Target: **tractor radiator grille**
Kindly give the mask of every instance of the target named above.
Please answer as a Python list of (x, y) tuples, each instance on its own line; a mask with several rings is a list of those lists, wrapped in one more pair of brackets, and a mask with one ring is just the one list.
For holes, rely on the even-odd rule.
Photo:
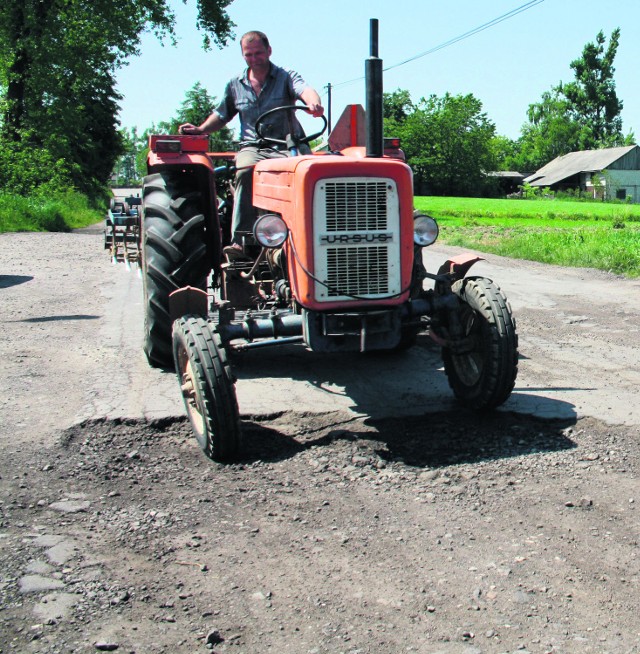
[(398, 191), (394, 180), (385, 178), (347, 177), (320, 180), (317, 184), (314, 195), (314, 261), (316, 277), (315, 292), (316, 300), (320, 302), (360, 299), (379, 299), (400, 293), (400, 225)]
[(387, 247), (360, 247), (328, 248), (327, 253), (327, 271), (326, 282), (328, 287), (327, 292), (329, 298), (340, 297), (346, 294), (356, 296), (376, 294), (387, 294), (389, 290), (389, 255)]
[(383, 181), (340, 182), (332, 181), (326, 183), (326, 228), (329, 232), (382, 230), (387, 228), (387, 183)]

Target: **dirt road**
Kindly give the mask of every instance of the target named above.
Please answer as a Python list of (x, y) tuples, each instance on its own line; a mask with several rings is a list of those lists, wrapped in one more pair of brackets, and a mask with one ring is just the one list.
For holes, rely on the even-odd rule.
[[(141, 351), (141, 283), (135, 272), (110, 264), (97, 229), (83, 233), (0, 235), (0, 652), (40, 653), (109, 651), (147, 653), (237, 652), (346, 653), (640, 652), (638, 478), (640, 462), (640, 363), (640, 283), (590, 271), (565, 269), (492, 257), (473, 270), (497, 280), (512, 303), (520, 334), (520, 372), (513, 397), (495, 416), (482, 418), (460, 411), (452, 402), (436, 348), (426, 340), (400, 357), (322, 357), (291, 349), (259, 352), (237, 363), (239, 402), (248, 443), (243, 461), (227, 467), (209, 462), (199, 451), (185, 423), (175, 377), (149, 368)], [(453, 250), (438, 246), (426, 258), (433, 269)]]

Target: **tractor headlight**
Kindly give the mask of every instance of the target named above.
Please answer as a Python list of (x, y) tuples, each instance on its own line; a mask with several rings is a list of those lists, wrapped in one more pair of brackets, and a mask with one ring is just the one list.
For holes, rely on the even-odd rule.
[(286, 240), (288, 236), (288, 229), (286, 224), (280, 216), (275, 214), (266, 214), (257, 220), (254, 227), (254, 235), (259, 244), (264, 247), (269, 248), (280, 247)]
[(420, 247), (429, 246), (437, 240), (439, 232), (438, 226), (434, 218), (424, 214), (414, 214), (414, 243)]

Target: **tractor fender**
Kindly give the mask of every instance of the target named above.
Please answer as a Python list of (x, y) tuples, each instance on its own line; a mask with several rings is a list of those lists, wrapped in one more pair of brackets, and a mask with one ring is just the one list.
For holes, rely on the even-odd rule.
[(470, 253), (464, 253), (448, 259), (441, 265), (438, 271), (438, 275), (447, 274), (452, 275), (454, 281), (464, 278), (470, 268), (477, 262), (485, 259), (483, 257)]
[(173, 166), (177, 167), (184, 166), (201, 166), (208, 169), (213, 173), (214, 166), (211, 160), (206, 153), (193, 153), (189, 152), (176, 154), (170, 153), (158, 153), (150, 150), (147, 159), (147, 165), (149, 173), (153, 173), (156, 168), (162, 167)]
[(169, 311), (172, 322), (186, 315), (196, 315), (206, 318), (208, 311), (208, 296), (206, 292), (201, 289), (194, 287), (189, 286), (172, 291), (169, 296)]

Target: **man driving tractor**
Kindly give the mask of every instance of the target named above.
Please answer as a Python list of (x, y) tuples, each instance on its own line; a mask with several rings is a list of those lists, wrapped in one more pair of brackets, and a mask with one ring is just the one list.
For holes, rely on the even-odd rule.
[[(221, 129), (239, 113), (241, 150), (236, 155), (235, 197), (232, 220), (232, 242), (223, 250), (229, 259), (243, 258), (243, 234), (252, 232), (257, 216), (252, 201), (252, 178), (254, 165), (264, 159), (290, 156), (286, 148), (280, 149), (274, 145), (258, 147), (255, 124), (258, 117), (271, 109), (284, 105), (293, 105), (298, 98), (308, 107), (309, 113), (316, 117), (323, 116), (324, 110), (319, 95), (297, 72), (279, 67), (270, 61), (272, 50), (266, 35), (259, 31), (249, 31), (239, 40), (247, 68), (242, 74), (232, 78), (226, 86), (223, 99), (207, 119), (199, 127), (188, 123), (181, 125), (178, 131), (182, 134), (194, 134), (211, 133)], [(273, 114), (269, 122), (263, 129), (271, 138), (283, 139), (289, 134), (303, 136), (303, 129), (293, 113), (278, 112)]]
[[(270, 63), (271, 48), (263, 34), (253, 31), (241, 37), (242, 51), (248, 66), (244, 74), (229, 81), (223, 101), (200, 126), (184, 124), (180, 130), (188, 135), (151, 135), (146, 176), (143, 183), (140, 244), (145, 311), (144, 350), (151, 365), (175, 369), (195, 437), (207, 456), (217, 461), (231, 460), (242, 452), (242, 430), (231, 355), (263, 348), (300, 344), (307, 350), (328, 355), (339, 367), (342, 354), (379, 351), (396, 352), (409, 350), (421, 335), (430, 337), (441, 349), (444, 371), (455, 398), (465, 407), (482, 412), (501, 406), (513, 391), (518, 368), (518, 339), (515, 320), (505, 295), (491, 279), (466, 273), (481, 257), (469, 251), (444, 260), (435, 272), (425, 269), (422, 251), (438, 238), (437, 221), (414, 208), (413, 174), (396, 139), (384, 139), (382, 61), (377, 55), (377, 21), (372, 18), (370, 34), (371, 54), (365, 63), (366, 123), (362, 122), (363, 107), (349, 104), (343, 113), (348, 129), (339, 131), (328, 153), (301, 153), (302, 147), (323, 134), (327, 126), (318, 94), (299, 77)], [(207, 133), (217, 130), (239, 113), (243, 141), (240, 153), (210, 153)], [(238, 162), (240, 187), (232, 219), (234, 234), (224, 261), (221, 253), (227, 238), (228, 182), (232, 157)], [(313, 113), (323, 124), (322, 130), (305, 136), (294, 118), (297, 110)], [(254, 227), (252, 204), (261, 212)]]

